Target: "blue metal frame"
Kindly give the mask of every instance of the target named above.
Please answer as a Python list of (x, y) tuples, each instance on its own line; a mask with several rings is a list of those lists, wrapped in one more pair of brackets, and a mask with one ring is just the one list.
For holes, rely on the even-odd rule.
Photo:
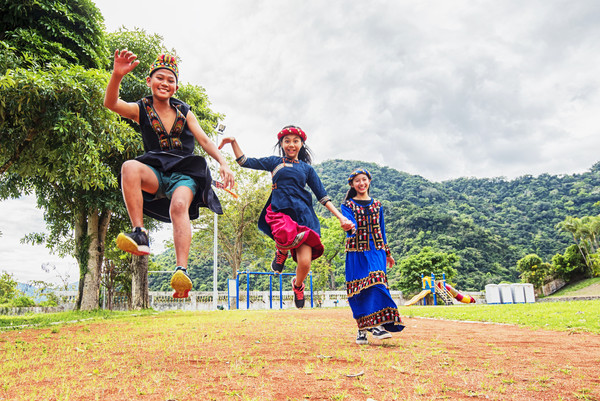
[[(249, 310), (250, 308), (250, 274), (261, 275), (269, 275), (269, 287), (270, 309), (273, 309), (272, 296), (272, 280), (273, 276), (278, 275), (279, 277), (280, 309), (283, 309), (283, 298), (282, 294), (283, 292), (282, 288), (283, 284), (282, 276), (295, 276), (295, 273), (285, 273), (277, 274), (273, 272), (262, 272), (242, 271), (237, 273), (236, 278), (236, 308), (239, 309), (239, 276), (243, 274), (247, 275), (246, 281), (247, 285), (247, 289), (246, 290), (247, 294), (246, 305), (246, 309)], [(313, 287), (312, 272), (309, 272), (310, 292), (310, 304), (312, 309), (314, 306), (313, 291)]]

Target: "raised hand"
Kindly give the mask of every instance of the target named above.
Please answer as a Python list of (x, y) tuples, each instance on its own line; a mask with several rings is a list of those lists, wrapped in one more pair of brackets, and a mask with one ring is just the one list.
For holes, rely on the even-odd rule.
[(115, 52), (114, 56), (113, 73), (120, 76), (124, 76), (133, 70), (140, 62), (137, 57), (134, 53), (125, 49), (120, 51), (117, 49)]
[(224, 137), (221, 141), (219, 145), (218, 144), (218, 149), (220, 150), (222, 149), (224, 145), (232, 143), (236, 140), (235, 139), (234, 137)]

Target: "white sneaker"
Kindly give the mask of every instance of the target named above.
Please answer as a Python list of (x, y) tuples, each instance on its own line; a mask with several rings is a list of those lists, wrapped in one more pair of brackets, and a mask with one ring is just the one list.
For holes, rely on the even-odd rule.
[(366, 345), (368, 344), (367, 331), (365, 330), (358, 330), (358, 333), (356, 339), (356, 344), (361, 345)]
[(374, 338), (382, 340), (383, 339), (387, 339), (392, 338), (392, 335), (381, 326), (379, 326), (368, 330), (372, 333), (372, 334)]

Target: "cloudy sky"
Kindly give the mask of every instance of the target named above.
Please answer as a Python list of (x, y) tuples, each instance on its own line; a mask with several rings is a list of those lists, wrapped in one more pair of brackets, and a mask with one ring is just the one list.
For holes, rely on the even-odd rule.
[[(180, 59), (180, 80), (205, 87), (214, 110), (226, 114), (227, 134), (236, 136), (245, 152), (252, 157), (271, 154), (277, 131), (286, 124), (298, 124), (306, 131), (317, 162), (333, 158), (352, 159), (374, 162), (436, 181), (465, 177), (516, 177), (527, 174), (571, 174), (585, 171), (600, 159), (600, 72), (600, 1), (465, 1), (447, 0), (421, 1), (293, 0), (177, 1), (97, 0), (97, 5), (105, 18), (106, 31), (138, 27), (163, 36), (166, 46), (175, 48)], [(4, 245), (31, 231), (44, 231), (43, 218), (29, 199), (1, 203), (14, 219), (1, 218), (0, 266), (24, 281), (40, 275), (40, 260), (30, 261), (33, 253), (45, 259), (43, 248), (28, 249)]]

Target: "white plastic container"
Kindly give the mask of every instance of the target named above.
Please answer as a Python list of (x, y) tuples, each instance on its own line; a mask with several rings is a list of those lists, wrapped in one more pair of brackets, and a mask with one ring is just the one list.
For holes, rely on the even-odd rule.
[(497, 284), (487, 284), (485, 287), (485, 295), (486, 303), (489, 304), (500, 304), (501, 300), (499, 291), (498, 286)]
[(535, 303), (535, 293), (533, 284), (529, 283), (525, 283), (524, 285), (523, 283), (525, 296), (526, 303)]
[(505, 304), (512, 304), (513, 302), (511, 287), (511, 284), (499, 284), (498, 286), (502, 303)]
[(511, 289), (513, 301), (515, 303), (524, 303), (526, 302), (525, 297), (524, 284), (520, 283), (514, 283), (516, 284), (511, 284)]

